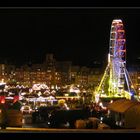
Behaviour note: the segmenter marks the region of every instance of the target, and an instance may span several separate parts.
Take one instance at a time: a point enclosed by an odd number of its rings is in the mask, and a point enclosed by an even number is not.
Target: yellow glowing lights
[[[110,52],[108,55],[108,63],[110,63]]]

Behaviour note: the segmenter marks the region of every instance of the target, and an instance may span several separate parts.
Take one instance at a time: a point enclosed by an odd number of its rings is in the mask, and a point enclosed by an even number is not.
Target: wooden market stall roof
[[[124,113],[125,112],[130,108],[136,105],[139,105],[140,107],[140,103],[136,101],[132,101],[127,99],[119,99],[121,100],[114,101],[114,102],[109,104],[108,107],[108,109],[115,112]]]

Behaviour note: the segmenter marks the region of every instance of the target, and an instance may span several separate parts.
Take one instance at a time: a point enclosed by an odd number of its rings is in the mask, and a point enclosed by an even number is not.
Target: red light
[[[4,104],[5,102],[5,96],[0,96],[0,103]]]
[[[17,96],[14,96],[14,101],[12,102],[16,103],[14,102],[19,101],[19,95],[15,95]]]

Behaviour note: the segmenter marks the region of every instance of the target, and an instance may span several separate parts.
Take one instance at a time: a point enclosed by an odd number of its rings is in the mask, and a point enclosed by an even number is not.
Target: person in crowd
[[[6,128],[8,121],[7,114],[5,105],[1,103],[0,106],[0,123],[1,129],[6,129]]]

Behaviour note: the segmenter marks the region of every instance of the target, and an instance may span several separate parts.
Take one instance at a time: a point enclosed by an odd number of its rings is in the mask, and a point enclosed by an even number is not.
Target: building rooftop
[[[114,111],[115,112],[124,113],[125,112],[130,108],[136,105],[140,105],[140,103],[136,101],[132,101],[127,99],[122,99],[115,101],[112,103],[108,105],[108,109]]]

